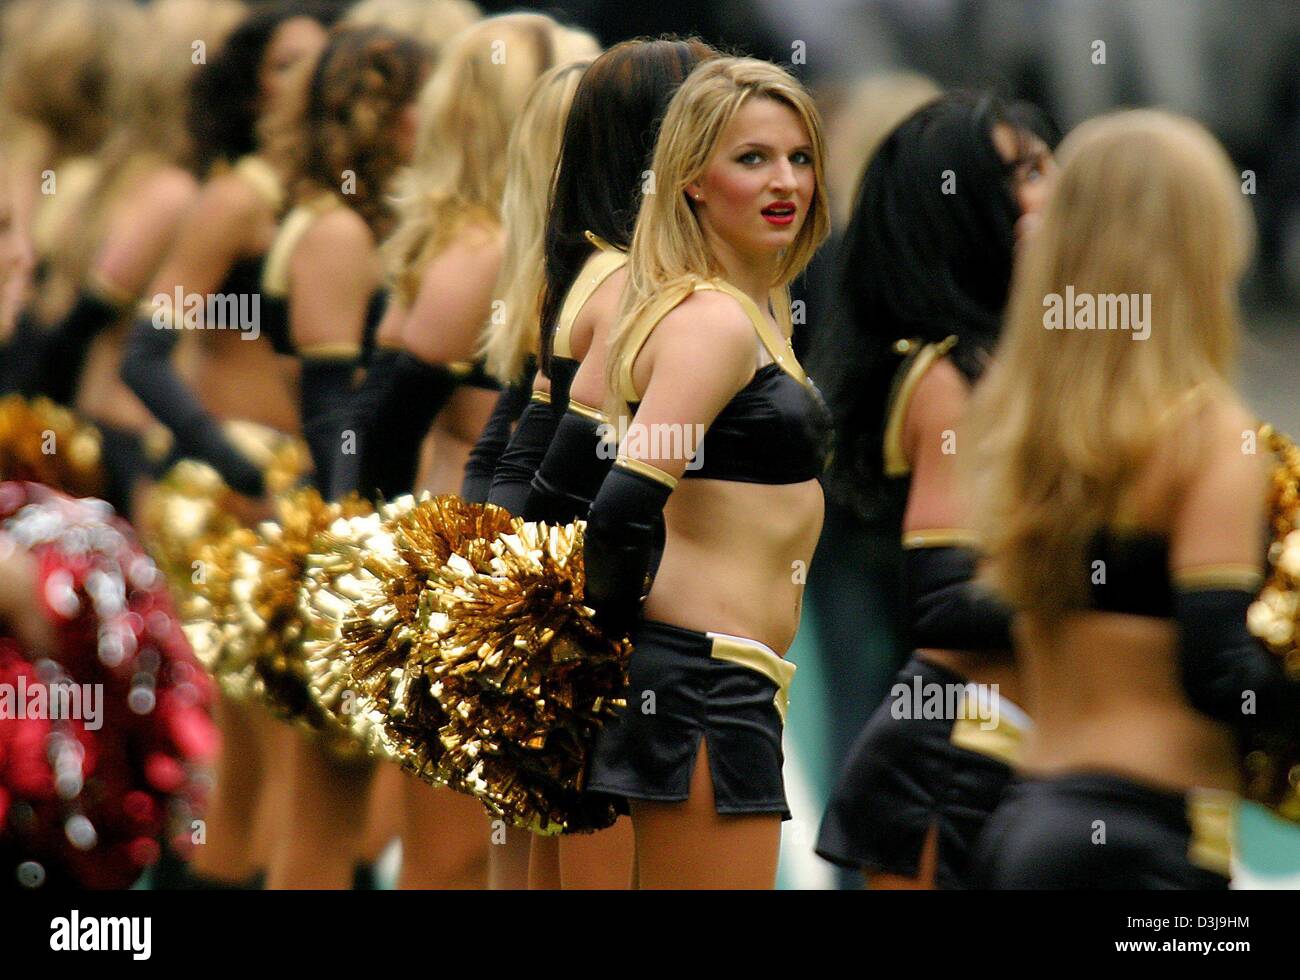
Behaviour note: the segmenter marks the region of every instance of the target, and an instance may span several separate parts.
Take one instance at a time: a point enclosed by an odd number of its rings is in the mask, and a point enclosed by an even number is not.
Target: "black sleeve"
[[[1183,686],[1192,705],[1201,712],[1234,728],[1241,736],[1260,728],[1286,727],[1292,731],[1300,728],[1300,684],[1288,678],[1280,660],[1268,652],[1247,628],[1247,611],[1255,595],[1244,589],[1218,588],[1214,589],[1177,589],[1175,593],[1175,614],[1179,636],[1180,662]]]
[[[584,539],[585,603],[596,611],[602,626],[611,633],[625,632],[637,617],[656,549],[656,537],[663,509],[672,491],[672,485],[634,471],[615,461],[591,505]]]
[[[464,472],[460,496],[468,502],[482,503],[487,501],[496,467],[509,441],[512,427],[528,405],[531,393],[531,382],[521,381],[503,388],[490,417],[469,455]]]
[[[502,506],[513,515],[526,516],[523,510],[531,481],[556,429],[555,413],[548,402],[532,400],[524,410],[495,471],[487,501]]]
[[[603,442],[601,430],[603,424],[570,408],[561,419],[545,455],[532,481],[524,512],[527,519],[562,524],[585,517],[590,506],[610,470],[617,448],[615,444]]]
[[[36,387],[39,392],[62,404],[70,404],[75,396],[90,346],[98,334],[115,323],[125,312],[125,308],[84,287],[79,293],[72,307],[47,338],[42,353],[42,367]]]
[[[903,595],[908,617],[912,646],[941,649],[1008,651],[1012,649],[1011,624],[1012,612],[988,590],[975,581],[978,558],[977,552],[968,547],[944,546],[905,548],[903,555]]]
[[[171,361],[171,355],[180,338],[179,329],[157,329],[148,317],[140,317],[131,330],[121,370],[122,378],[156,418],[172,431],[179,455],[200,459],[212,465],[232,489],[247,496],[260,497],[265,491],[263,477],[258,467],[242,455],[225,437],[215,419],[205,411],[198,399],[177,374]]]
[[[41,369],[45,361],[45,348],[50,338],[48,331],[42,329],[29,310],[19,311],[12,333],[0,352],[0,395],[17,393],[31,398],[39,393]]]
[[[421,444],[433,420],[454,392],[459,382],[455,373],[445,365],[428,364],[403,351],[382,347],[373,351],[364,382],[352,398],[351,427],[356,436],[355,452],[340,458],[335,489],[341,495],[353,490],[387,499],[411,491],[415,481]]]
[[[321,357],[307,354],[301,357],[300,410],[303,433],[312,457],[316,486],[327,500],[336,496],[337,472],[343,454],[356,447],[348,444],[349,414],[354,375],[358,361],[357,357]]]

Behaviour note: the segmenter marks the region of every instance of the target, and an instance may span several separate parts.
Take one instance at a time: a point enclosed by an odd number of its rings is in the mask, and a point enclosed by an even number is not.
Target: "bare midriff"
[[[784,656],[798,629],[804,584],[822,524],[824,503],[821,486],[816,479],[782,486],[707,479],[681,479],[665,506],[666,546],[652,589],[643,607],[644,618],[703,632],[714,631],[756,640]]]
[[[1173,621],[1125,614],[1089,611],[1068,613],[1048,620],[1040,616],[1022,616],[1016,622],[1022,677],[1037,725],[1026,746],[1023,770],[1036,775],[1099,770],[1123,775],[1157,787],[1181,792],[1196,787],[1239,791],[1235,741],[1228,728],[1196,711],[1187,701],[1180,682],[1176,628]]]
[[[247,339],[250,335],[237,331],[212,331],[200,334],[201,352],[196,366],[195,381],[196,393],[206,409],[219,420],[244,420],[261,424],[284,433],[295,434],[299,431],[297,397],[297,364],[293,358],[277,354],[266,338]]]

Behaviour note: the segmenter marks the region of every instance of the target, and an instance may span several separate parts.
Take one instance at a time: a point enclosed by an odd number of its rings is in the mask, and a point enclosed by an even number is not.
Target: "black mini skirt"
[[[1111,774],[1083,773],[1016,782],[989,823],[978,845],[971,880],[973,886],[994,889],[1171,889],[1222,890],[1228,887],[1231,830],[1236,797],[1228,792],[1200,790],[1187,794],[1163,791]]]
[[[783,819],[791,818],[784,792],[782,732],[793,665],[757,641],[719,634],[700,632],[655,621],[642,621],[633,629],[626,707],[597,734],[587,790],[638,800],[685,802],[702,738],[706,746],[718,814],[780,813]]]
[[[965,887],[970,858],[978,837],[1013,778],[1008,758],[1014,751],[1019,729],[1010,714],[1019,712],[1003,698],[998,728],[985,731],[977,720],[960,721],[949,711],[942,717],[925,717],[925,712],[896,712],[892,693],[872,715],[854,743],[819,830],[815,853],[832,863],[866,872],[916,877],[924,841],[931,828],[938,827],[936,885],[946,889]],[[965,686],[967,681],[958,674],[913,656],[893,681],[911,690],[924,685]]]

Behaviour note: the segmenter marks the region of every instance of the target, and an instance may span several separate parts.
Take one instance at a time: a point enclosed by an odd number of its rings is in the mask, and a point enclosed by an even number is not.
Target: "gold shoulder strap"
[[[266,160],[255,154],[248,154],[238,160],[232,169],[248,182],[267,202],[278,215],[285,202],[285,190],[278,174]]]
[[[701,285],[698,281],[691,281],[676,288],[661,292],[630,327],[630,335],[618,368],[618,396],[628,403],[635,403],[640,399],[633,380],[633,367],[640,350],[659,321]]]
[[[789,339],[779,335],[779,328],[775,330],[750,297],[729,283],[715,279],[699,284],[698,289],[712,289],[726,293],[738,301],[749,317],[762,344],[775,363],[802,384],[808,384],[805,372],[795,357]],[[779,311],[782,305],[783,290],[773,290],[774,308]],[[786,319],[790,313],[786,303]],[[781,314],[777,313],[779,323]]]
[[[934,363],[948,353],[957,341],[957,336],[953,335],[940,342],[921,345],[919,341],[900,341],[899,345],[909,345],[902,348],[909,358],[900,368],[889,399],[887,421],[883,442],[884,472],[887,477],[906,476],[911,470],[902,445],[903,425],[909,403],[920,380]]]
[[[318,216],[340,205],[339,199],[331,193],[324,193],[292,209],[281,223],[267,255],[263,270],[262,290],[265,294],[276,297],[285,297],[288,292],[288,271],[292,255],[302,237]]]
[[[570,341],[572,326],[578,315],[594,293],[613,273],[626,265],[628,257],[625,253],[606,245],[589,257],[567,294],[558,315],[552,346],[552,353],[558,357],[571,358],[572,350]],[[588,232],[589,239],[602,241]]]

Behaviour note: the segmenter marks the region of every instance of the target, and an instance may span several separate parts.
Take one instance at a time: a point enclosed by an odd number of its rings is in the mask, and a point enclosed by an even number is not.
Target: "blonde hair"
[[[575,92],[590,59],[559,65],[538,78],[513,128],[506,154],[506,178],[501,211],[506,240],[496,293],[504,305],[504,317],[499,323],[490,322],[481,340],[480,352],[485,358],[487,371],[506,385],[520,380],[528,354],[537,352],[540,330],[540,309],[545,274],[544,235],[565,123]]]
[[[110,94],[114,77],[129,69],[138,47],[140,12],[129,0],[18,0],[7,7],[0,22],[0,111],[8,136],[14,127],[31,127],[51,139],[52,163],[95,150],[107,135],[114,121]]]
[[[340,23],[347,27],[384,27],[410,37],[425,47],[434,65],[438,62],[449,41],[462,31],[482,18],[481,10],[471,0],[361,0],[349,9]]]
[[[726,57],[707,60],[698,66],[674,94],[661,125],[651,167],[657,192],[643,196],[629,252],[629,273],[618,320],[610,335],[607,374],[610,417],[625,417],[628,408],[619,395],[619,372],[640,318],[684,300],[699,279],[721,278],[723,270],[710,251],[685,188],[704,173],[727,126],[749,99],[773,99],[788,106],[800,117],[810,137],[815,185],[809,214],[791,246],[782,253],[771,288],[784,290],[808,263],[831,229],[825,182],[825,146],[820,117],[811,96],[788,72],[768,62],[747,58]]]
[[[461,228],[473,223],[499,224],[505,176],[505,149],[512,127],[535,79],[553,65],[597,54],[599,47],[590,35],[563,27],[549,16],[521,12],[488,18],[463,31],[450,43],[421,93],[415,155],[398,195],[399,225],[384,249],[399,298],[408,302],[415,296],[423,268]]]
[[[976,390],[967,418],[969,451],[961,459],[971,493],[972,519],[989,557],[991,582],[1016,608],[1052,612],[1078,605],[1086,594],[1088,541],[1097,530],[1120,520],[1136,478],[1157,448],[1168,449],[1181,465],[1192,467],[1199,451],[1193,426],[1171,424],[1189,392],[1222,391],[1231,375],[1239,329],[1235,290],[1249,256],[1253,228],[1234,170],[1224,150],[1202,126],[1190,120],[1153,109],[1115,113],[1084,123],[1062,143],[1059,178],[1039,229],[1015,271],[1004,332],[992,366]],[[1077,294],[1150,296],[1149,334],[1143,340],[1126,329],[1046,329],[1045,306],[1070,288]]]

